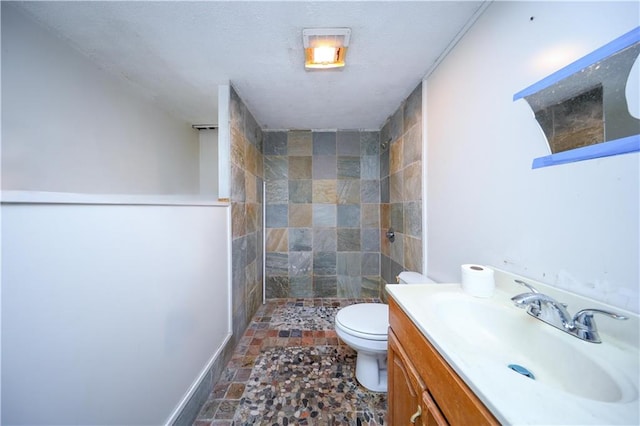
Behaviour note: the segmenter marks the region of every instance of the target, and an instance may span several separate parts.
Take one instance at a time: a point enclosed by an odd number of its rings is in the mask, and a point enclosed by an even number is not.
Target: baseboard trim
[[[175,424],[183,413],[187,411],[188,406],[194,396],[202,384],[207,375],[211,373],[212,368],[217,360],[224,354],[227,344],[229,344],[233,333],[228,333],[220,346],[209,360],[203,370],[176,407],[165,423],[165,426],[170,426]],[[195,420],[196,412],[193,419],[188,423],[191,424]],[[211,387],[214,385],[211,382]]]

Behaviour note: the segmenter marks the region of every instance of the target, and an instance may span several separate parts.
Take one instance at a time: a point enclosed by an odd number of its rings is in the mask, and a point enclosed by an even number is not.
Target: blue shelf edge
[[[640,26],[639,26],[578,60],[572,63],[530,86],[513,95],[513,101],[523,98],[546,88],[554,84],[611,55],[640,41]]]
[[[533,160],[532,169],[570,163],[585,160],[636,152],[640,152],[640,134],[615,140],[601,143],[558,153],[547,156],[537,158]]]

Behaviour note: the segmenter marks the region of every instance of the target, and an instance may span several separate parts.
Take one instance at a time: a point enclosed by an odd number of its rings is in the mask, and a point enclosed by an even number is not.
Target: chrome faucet
[[[539,292],[532,286],[520,280],[515,280],[515,282],[528,288],[530,292],[517,295],[511,298],[515,306],[527,310],[528,314],[548,324],[583,340],[594,343],[601,343],[601,342],[593,316],[595,313],[606,315],[617,320],[627,320],[625,316],[612,312],[599,309],[586,309],[579,311],[573,318],[568,312],[566,304],[558,302],[553,298]]]
[[[513,297],[512,300],[515,306],[524,309],[531,315],[553,326],[562,330],[570,330],[573,326],[573,321],[571,316],[564,305],[551,297],[541,293],[524,293]]]
[[[602,314],[617,320],[624,320],[629,319],[622,315],[609,311],[597,309],[583,309],[576,313],[573,319],[574,325],[576,329],[575,335],[580,338],[591,342],[600,343],[601,341],[595,322],[593,318],[593,314]]]

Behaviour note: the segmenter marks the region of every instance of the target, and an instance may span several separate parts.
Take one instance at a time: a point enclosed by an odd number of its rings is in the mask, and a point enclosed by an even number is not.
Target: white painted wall
[[[229,206],[202,205],[203,196],[180,198],[173,195],[200,193],[200,134],[187,123],[158,108],[133,87],[98,68],[86,58],[3,2],[2,18],[2,189],[28,192],[2,192],[2,359],[0,424],[160,424],[174,420],[230,336],[230,231]],[[207,171],[217,179],[217,156],[210,136],[202,153],[214,159]],[[147,194],[163,194],[156,200]]]
[[[134,89],[100,69],[65,43],[27,19],[6,2],[2,3],[2,189],[91,193],[145,193],[149,194],[198,193],[199,178],[198,135],[189,123],[171,116],[140,95]]]
[[[51,424],[160,425],[170,419],[208,368],[230,332],[228,247],[230,239],[229,206],[158,206],[50,204],[2,204],[2,424]]]
[[[211,199],[216,200],[218,192],[218,129],[207,129],[205,130],[199,130],[199,170],[200,194],[207,195],[212,195]]]
[[[640,7],[638,2],[608,2],[494,2],[427,80],[427,241],[429,275],[438,281],[460,281],[460,264],[472,262],[488,264],[633,311],[639,312],[640,161],[637,153],[533,170],[531,164],[534,158],[549,154],[545,140],[525,100],[512,101],[513,94],[623,34],[637,26]]]

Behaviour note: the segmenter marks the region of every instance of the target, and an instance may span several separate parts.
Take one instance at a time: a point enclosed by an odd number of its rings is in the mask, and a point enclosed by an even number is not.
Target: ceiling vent
[[[303,45],[305,49],[305,69],[310,70],[340,68],[345,67],[345,62],[346,52],[349,44],[351,31],[349,28],[316,28],[312,29],[303,29]]]

